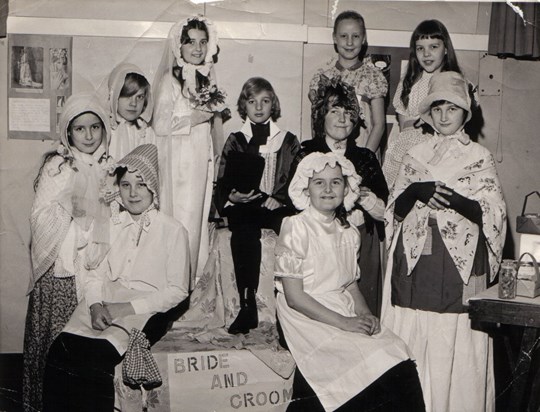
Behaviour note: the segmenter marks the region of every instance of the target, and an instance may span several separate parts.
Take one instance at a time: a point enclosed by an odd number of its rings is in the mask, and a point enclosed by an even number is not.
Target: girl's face
[[[132,172],[128,171],[122,177],[119,182],[120,191],[120,195],[124,206],[136,221],[140,215],[152,205],[153,201],[153,195],[137,171]]]
[[[328,165],[321,172],[315,173],[309,181],[307,190],[310,198],[310,202],[313,207],[323,215],[330,216],[334,214],[336,208],[343,203],[344,197],[347,193],[348,189],[345,184],[345,179],[342,173],[341,167],[337,165],[333,168]]]
[[[272,111],[272,96],[268,91],[264,90],[256,94],[252,95],[246,102],[246,112],[248,117],[250,121],[256,124],[260,124],[264,123],[271,117]]]
[[[325,116],[324,121],[325,135],[334,140],[341,141],[347,138],[352,132],[354,125],[351,112],[343,107],[333,106],[328,109],[329,110]]]
[[[142,113],[144,109],[146,98],[146,93],[143,89],[139,89],[134,95],[130,96],[119,97],[117,110],[119,115],[127,121],[132,122],[136,120]]]
[[[426,38],[424,39],[420,39],[416,41],[416,57],[422,69],[428,73],[440,72],[447,50],[444,44],[443,40],[435,38]]]
[[[207,47],[208,39],[206,34],[203,30],[195,29],[191,29],[187,32],[190,39],[187,43],[181,45],[181,55],[185,62],[195,65],[201,65],[204,61],[206,57],[207,51]]]
[[[340,60],[352,61],[356,62],[361,51],[365,39],[364,30],[360,22],[354,19],[346,19],[339,22],[336,31],[333,35],[333,40],[336,46]]]
[[[431,108],[430,112],[434,127],[441,134],[445,136],[452,135],[462,128],[466,114],[465,110],[455,104],[448,102],[442,104]]]
[[[80,115],[71,121],[68,132],[68,135],[72,143],[80,152],[88,154],[93,154],[101,144],[103,140],[103,136],[105,132],[103,124],[99,117],[95,113],[88,112]]]

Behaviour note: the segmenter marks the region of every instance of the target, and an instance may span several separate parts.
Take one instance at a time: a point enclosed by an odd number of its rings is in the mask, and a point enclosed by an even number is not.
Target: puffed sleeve
[[[306,256],[308,245],[308,241],[307,236],[302,224],[296,216],[284,218],[279,237],[275,249],[275,262],[274,273],[275,277],[285,277],[302,279],[304,275],[303,272],[303,262]]]
[[[371,99],[378,98],[384,98],[388,91],[388,83],[382,71],[376,68],[371,68],[369,76],[370,81],[366,89],[367,97]]]

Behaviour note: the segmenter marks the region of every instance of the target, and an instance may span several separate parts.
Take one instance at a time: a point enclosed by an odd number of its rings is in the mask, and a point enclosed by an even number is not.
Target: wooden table
[[[540,296],[535,298],[517,297],[511,300],[498,298],[498,284],[470,299],[469,318],[474,321],[498,323],[523,327],[523,334],[519,354],[512,373],[513,381],[510,397],[510,405],[514,405],[519,410],[527,410],[524,397],[527,381],[529,377],[533,351],[537,345],[536,339],[540,328]],[[533,383],[531,394],[537,393],[540,389],[540,379],[536,379]]]

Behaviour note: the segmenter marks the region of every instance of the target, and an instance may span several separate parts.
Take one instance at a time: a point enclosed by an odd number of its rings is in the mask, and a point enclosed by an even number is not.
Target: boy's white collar
[[[251,122],[248,117],[244,123],[241,129],[240,130],[244,135],[245,136],[248,143],[252,139],[253,135],[251,127],[252,122]],[[270,119],[265,122],[265,123],[265,124],[269,122],[270,126],[270,134],[268,137],[269,140],[274,138],[280,131],[280,130],[276,123]]]

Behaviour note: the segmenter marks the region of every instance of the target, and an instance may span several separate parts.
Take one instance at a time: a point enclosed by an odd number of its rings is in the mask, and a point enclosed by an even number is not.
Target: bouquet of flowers
[[[225,100],[227,96],[226,92],[224,90],[220,89],[214,84],[202,87],[198,91],[193,97],[194,101],[198,109],[214,112],[221,112],[227,108],[225,104]]]

